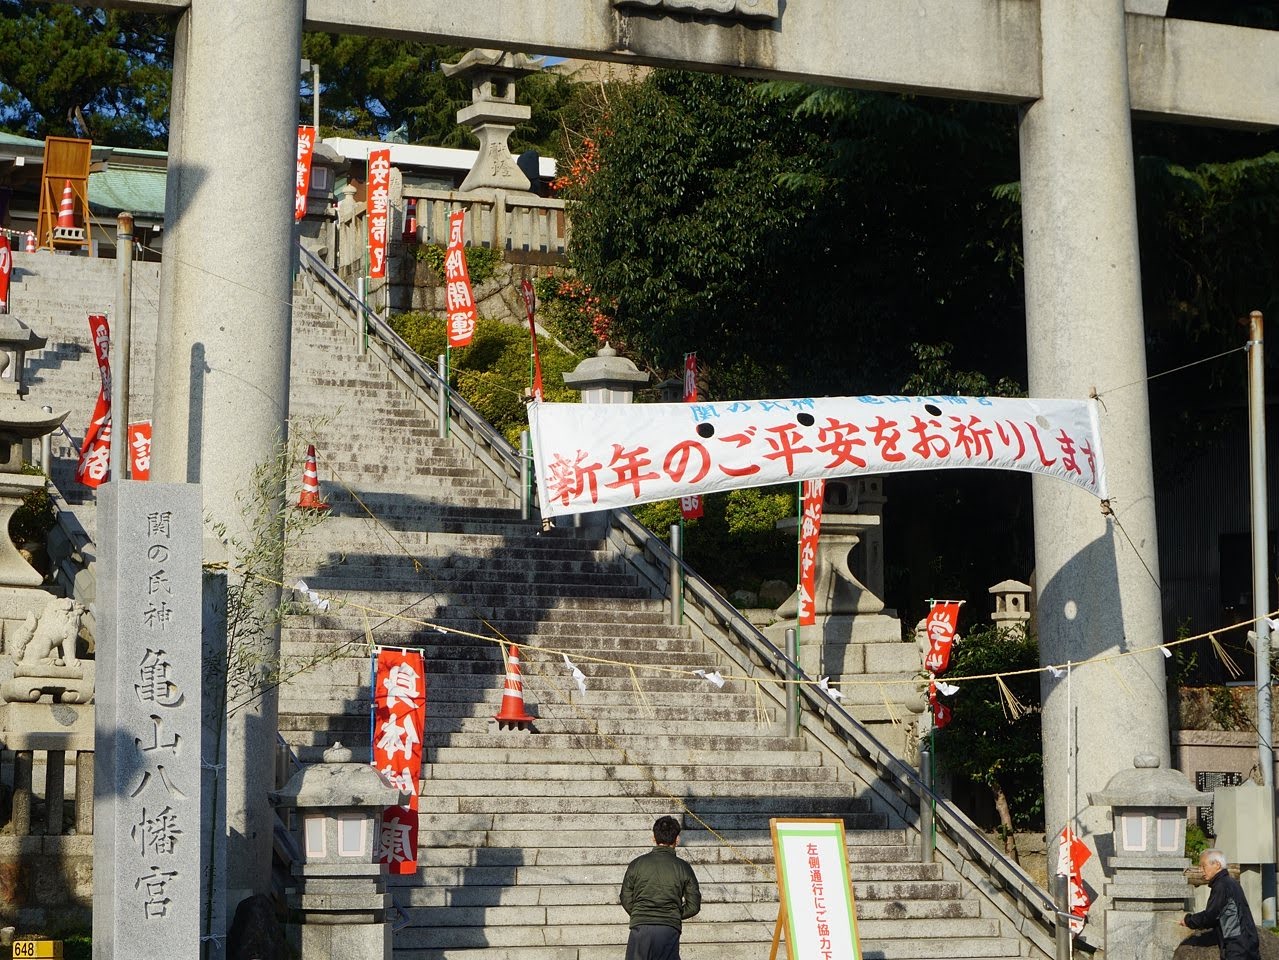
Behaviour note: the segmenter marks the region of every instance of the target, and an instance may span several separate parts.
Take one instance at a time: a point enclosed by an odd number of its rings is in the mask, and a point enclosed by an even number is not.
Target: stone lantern
[[[1185,856],[1187,807],[1209,805],[1213,796],[1193,789],[1180,772],[1162,768],[1158,756],[1141,754],[1134,759],[1134,768],[1116,773],[1101,792],[1089,794],[1089,803],[1113,808],[1112,854],[1105,859],[1111,879],[1104,891],[1111,901],[1105,920],[1105,947],[1108,960],[1154,960],[1171,956],[1181,939],[1175,920],[1184,907],[1188,886],[1184,872],[1189,863]]]
[[[634,362],[620,356],[607,342],[595,355],[584,360],[572,371],[562,374],[565,385],[581,392],[583,403],[626,404],[632,403],[635,390],[649,382],[650,374],[638,370]]]
[[[408,796],[385,782],[369,764],[353,762],[352,751],[338,743],[323,753],[324,762],[303,768],[270,800],[288,813],[288,823],[300,857],[292,869],[300,884],[286,892],[290,916],[288,932],[292,945],[305,960],[391,957],[391,927],[385,915],[392,902],[386,890],[387,865],[374,862],[381,814],[386,807],[406,803]]]
[[[447,77],[457,76],[470,79],[472,91],[472,105],[457,112],[458,123],[469,128],[479,140],[480,146],[475,162],[460,188],[463,192],[487,188],[529,191],[532,185],[509,151],[508,140],[517,125],[531,117],[531,108],[515,103],[515,80],[541,70],[541,62],[525,55],[485,49],[472,49],[457,64],[443,64],[441,68]]]
[[[1030,585],[1012,579],[1001,582],[989,588],[988,592],[995,598],[995,608],[992,618],[992,623],[1000,633],[1017,628],[1025,628],[1030,618],[1030,595],[1032,591]]]

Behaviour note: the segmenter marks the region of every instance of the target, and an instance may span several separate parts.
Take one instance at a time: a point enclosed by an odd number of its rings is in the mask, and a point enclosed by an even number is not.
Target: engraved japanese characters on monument
[[[201,931],[201,675],[202,653],[201,497],[199,487],[190,485],[128,482],[107,484],[99,490],[98,674],[101,693],[96,721],[94,960],[109,960],[118,954],[140,959],[196,954]]]

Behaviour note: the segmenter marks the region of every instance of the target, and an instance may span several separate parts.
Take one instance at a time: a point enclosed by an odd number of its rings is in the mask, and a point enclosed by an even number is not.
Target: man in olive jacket
[[[1258,934],[1251,911],[1240,885],[1226,870],[1226,859],[1221,850],[1205,850],[1200,858],[1200,865],[1211,888],[1210,896],[1205,910],[1183,917],[1182,925],[1192,929],[1216,928],[1222,960],[1260,960]]]
[[[663,816],[653,826],[654,849],[632,861],[627,868],[621,890],[620,901],[630,918],[630,933],[625,960],[680,960],[679,944],[683,921],[695,916],[700,912],[701,898],[698,882],[690,865],[675,854],[681,827],[673,817]]]

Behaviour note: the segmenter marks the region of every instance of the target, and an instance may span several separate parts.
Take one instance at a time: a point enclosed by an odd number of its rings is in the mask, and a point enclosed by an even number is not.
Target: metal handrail
[[[913,768],[901,760],[835,700],[822,694],[804,671],[715,590],[709,583],[672,552],[667,544],[641,523],[629,510],[611,510],[611,526],[630,539],[646,554],[653,553],[655,566],[669,568],[673,563],[683,570],[686,611],[696,606],[735,637],[749,651],[755,653],[764,666],[783,680],[789,674],[810,682],[801,684],[800,692],[811,708],[826,719],[832,731],[875,769],[880,778],[895,781],[887,785],[917,810],[927,803],[933,807],[937,829],[957,844],[967,847],[976,858],[1028,912],[1047,938],[1055,929],[1058,912],[1054,901],[1020,866],[1009,860],[953,802],[932,791]],[[1097,946],[1080,935],[1075,944],[1086,951]],[[666,578],[657,572],[652,581],[660,587]]]
[[[1058,915],[1054,901],[1028,874],[999,851],[960,809],[925,785],[917,772],[893,753],[845,709],[810,682],[800,686],[802,696],[838,738],[872,766],[881,782],[913,810],[926,803],[933,807],[937,829],[957,846],[951,852],[957,869],[968,863],[961,848],[966,848],[987,873],[1015,900],[1047,941],[1049,954]],[[684,578],[686,610],[699,609],[702,615],[732,633],[747,651],[753,653],[781,680],[790,672],[806,681],[811,679],[721,595],[627,509],[610,510],[610,526],[632,541],[643,557],[652,553],[656,567],[681,569]],[[321,258],[301,247],[303,264],[338,295],[352,311],[362,310],[372,329],[394,357],[410,369],[431,392],[448,389],[450,411],[456,413],[459,426],[479,434],[479,439],[518,477],[521,454],[452,388],[342,281]],[[1080,935],[1075,944],[1085,950],[1095,950],[1097,946]],[[665,591],[667,578],[659,574],[654,579],[655,588]]]
[[[480,444],[491,451],[504,469],[504,475],[499,477],[511,492],[518,496],[523,494],[520,482],[520,457],[504,436],[492,427],[480,413],[445,382],[438,372],[404,341],[395,330],[363,301],[318,255],[299,244],[300,262],[308,272],[326,285],[357,318],[361,316],[368,332],[376,337],[394,359],[410,371],[422,386],[437,398],[442,390],[447,391],[449,420],[464,429],[460,439]]]

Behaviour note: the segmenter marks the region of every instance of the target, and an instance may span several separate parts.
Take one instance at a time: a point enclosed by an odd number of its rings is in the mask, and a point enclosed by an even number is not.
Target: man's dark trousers
[[[626,953],[625,960],[680,960],[679,946],[681,932],[672,927],[660,924],[641,924],[631,928]]]

